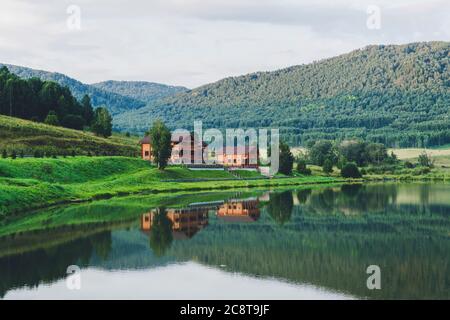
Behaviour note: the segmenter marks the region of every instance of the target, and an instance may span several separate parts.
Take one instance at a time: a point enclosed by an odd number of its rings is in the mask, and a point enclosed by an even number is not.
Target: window
[[[149,156],[149,151],[145,151],[144,154],[145,156]]]

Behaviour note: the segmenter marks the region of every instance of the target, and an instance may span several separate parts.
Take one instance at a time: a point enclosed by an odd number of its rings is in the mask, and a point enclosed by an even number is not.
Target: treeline
[[[94,112],[89,96],[85,95],[80,102],[74,97],[69,89],[58,84],[52,81],[43,81],[38,78],[23,79],[10,72],[7,67],[3,66],[0,70],[0,114],[34,121],[77,130],[82,130],[86,127],[91,128],[94,133],[107,137],[111,135],[112,127],[112,119],[106,108],[97,108]]]
[[[317,165],[322,167],[324,173],[329,174],[333,172],[333,166],[340,168],[342,177],[351,178],[360,178],[365,170],[361,172],[358,167],[395,165],[398,161],[394,153],[388,154],[386,146],[380,143],[376,143],[353,139],[340,142],[327,140],[309,141],[306,153],[300,154],[297,158],[297,171],[301,174],[311,175],[311,170],[307,168],[307,164]]]

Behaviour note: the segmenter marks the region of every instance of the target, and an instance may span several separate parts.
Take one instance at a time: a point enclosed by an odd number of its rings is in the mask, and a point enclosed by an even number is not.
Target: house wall
[[[151,161],[152,160],[151,149],[151,145],[149,144],[141,144],[141,155],[143,160]]]

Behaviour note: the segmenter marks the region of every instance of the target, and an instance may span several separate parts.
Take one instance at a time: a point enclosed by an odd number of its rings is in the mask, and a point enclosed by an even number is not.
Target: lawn
[[[76,202],[142,193],[166,193],[188,191],[198,191],[268,186],[284,186],[304,184],[330,183],[343,180],[338,178],[320,176],[298,177],[293,177],[281,179],[238,179],[227,171],[213,170],[191,170],[181,167],[171,166],[162,171],[152,166],[147,162],[137,158],[117,157],[89,157],[81,156],[55,159],[51,158],[0,159],[0,219],[12,213],[21,213],[34,209],[61,203]]]

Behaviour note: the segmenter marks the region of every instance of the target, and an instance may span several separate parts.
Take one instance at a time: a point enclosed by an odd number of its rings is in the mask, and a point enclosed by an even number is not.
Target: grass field
[[[70,154],[74,152],[79,155],[90,153],[102,155],[123,155],[128,156],[132,154],[136,154],[139,150],[138,141],[138,137],[126,137],[125,135],[115,134],[111,137],[106,139],[96,136],[89,132],[78,131],[55,126],[51,126],[26,120],[10,117],[0,115],[0,151],[5,149],[9,153],[14,150],[18,154],[21,152],[27,155],[33,155],[34,151],[38,150],[47,154],[56,155]]]
[[[110,198],[115,196],[136,194],[144,192],[149,193],[171,193],[175,192],[209,190],[271,186],[282,186],[338,182],[343,180],[335,177],[313,176],[301,176],[279,179],[255,179],[251,180],[239,179],[227,171],[207,170],[190,170],[180,167],[168,167],[163,172],[152,166],[147,162],[136,158],[118,157],[82,157],[51,159],[32,158],[18,159],[0,159],[0,216],[4,217],[12,213],[22,213],[28,210],[60,203],[75,202],[97,199]]]
[[[400,160],[413,159],[418,158],[418,156],[424,152],[428,154],[433,157],[442,156],[450,156],[450,148],[429,149],[413,148],[407,148],[403,149],[389,149],[388,152],[394,152]]]

